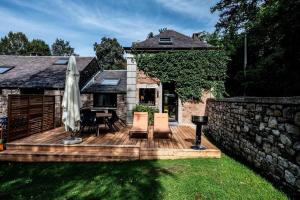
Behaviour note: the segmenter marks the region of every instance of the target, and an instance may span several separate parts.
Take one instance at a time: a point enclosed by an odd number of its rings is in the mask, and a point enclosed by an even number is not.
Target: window
[[[101,83],[101,85],[108,85],[115,86],[119,84],[119,79],[104,79]]]
[[[94,94],[94,107],[117,107],[117,94]]]
[[[14,67],[6,66],[0,66],[0,74],[3,74],[12,69]]]
[[[153,88],[140,88],[139,91],[139,103],[142,104],[148,104],[146,105],[154,106],[155,104],[155,89]]]
[[[66,58],[61,58],[57,60],[53,63],[56,65],[67,65],[68,63],[68,59]]]
[[[172,39],[169,37],[160,37],[159,40],[159,44],[166,45],[171,45],[172,43]]]

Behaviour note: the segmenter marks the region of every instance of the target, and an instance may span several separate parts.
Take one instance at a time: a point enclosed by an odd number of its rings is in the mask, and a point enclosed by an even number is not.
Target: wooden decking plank
[[[149,135],[148,140],[135,138],[130,140],[128,133],[128,127],[120,128],[116,133],[101,133],[98,137],[94,134],[86,134],[81,136],[83,139],[83,143],[73,146],[68,147],[61,144],[61,140],[68,136],[63,127],[30,136],[26,138],[20,139],[8,144],[7,155],[0,153],[0,160],[5,160],[19,161],[23,160],[28,161],[80,161],[84,162],[93,161],[119,161],[121,155],[123,160],[130,160],[134,158],[131,156],[137,156],[133,159],[170,159],[183,158],[206,157],[220,157],[220,151],[203,136],[202,137],[202,144],[208,148],[203,151],[195,151],[190,148],[195,135],[195,131],[192,127],[182,126],[173,127],[172,125],[171,129],[173,136],[172,140],[168,139],[153,139],[153,129],[149,129]],[[87,155],[86,159],[83,155]],[[104,155],[102,157],[98,155]]]

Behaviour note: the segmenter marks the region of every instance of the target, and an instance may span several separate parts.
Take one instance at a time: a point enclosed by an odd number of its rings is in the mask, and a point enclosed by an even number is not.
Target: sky
[[[25,33],[30,40],[35,39],[41,39],[45,41],[50,45],[54,42],[56,38],[61,38],[69,41],[71,45],[80,56],[94,56],[93,44],[96,42],[100,43],[102,37],[106,37],[117,38],[122,46],[131,46],[132,42],[139,41],[143,41],[147,36],[149,32],[153,32],[157,34],[159,29],[166,27],[190,36],[195,32],[204,31],[212,32],[218,19],[218,14],[210,14],[210,7],[215,4],[218,0],[97,0],[13,0],[0,0],[0,37],[4,37],[9,31]]]

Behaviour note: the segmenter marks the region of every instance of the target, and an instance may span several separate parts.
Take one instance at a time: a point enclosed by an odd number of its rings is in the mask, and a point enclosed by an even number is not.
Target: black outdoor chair
[[[123,126],[121,127],[125,127],[126,125],[126,123],[121,119],[120,119],[115,110],[108,111],[113,114],[112,115],[110,119],[109,118],[108,123],[110,127],[113,131],[117,131],[121,129],[117,126],[117,124]],[[118,122],[120,123],[117,123]]]
[[[98,126],[96,122],[96,113],[91,111],[90,109],[85,109],[81,110],[81,134],[87,126],[88,130],[88,132],[94,131],[98,129]]]

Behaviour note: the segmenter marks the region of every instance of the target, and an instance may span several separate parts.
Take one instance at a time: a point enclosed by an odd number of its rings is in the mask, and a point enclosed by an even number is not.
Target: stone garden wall
[[[232,98],[220,100],[209,99],[207,102],[206,115],[208,115],[209,121],[206,132],[213,139],[226,151],[239,157],[244,160],[277,183],[292,191],[296,194],[300,194],[300,97],[278,98]]]

